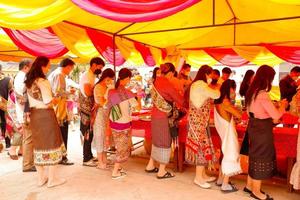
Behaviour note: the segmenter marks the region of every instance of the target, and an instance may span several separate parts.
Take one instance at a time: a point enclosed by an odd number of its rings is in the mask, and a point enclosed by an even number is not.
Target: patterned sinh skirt
[[[273,122],[271,118],[265,119],[259,119],[251,117],[249,120],[248,131],[250,143],[249,150],[249,174],[251,178],[258,180],[262,180],[267,179],[272,177],[276,171],[276,156],[274,144],[273,133]]]
[[[93,135],[94,133],[93,142],[93,146],[96,148],[97,152],[97,153],[101,153],[105,151],[105,143],[106,133],[108,122],[108,114],[106,109],[102,108],[98,108],[95,120],[93,127]]]
[[[113,122],[110,121],[111,131],[112,129],[112,135],[116,150],[116,157],[115,162],[118,163],[123,163],[127,161],[130,155],[131,151],[131,143],[132,145],[131,138],[131,123],[125,123],[125,124]]]
[[[61,160],[63,155],[66,155],[66,151],[63,142],[59,127],[54,110],[52,109],[31,109],[30,123],[30,127],[32,131],[32,135],[34,151],[34,161],[35,165],[40,166],[46,166],[58,164]]]

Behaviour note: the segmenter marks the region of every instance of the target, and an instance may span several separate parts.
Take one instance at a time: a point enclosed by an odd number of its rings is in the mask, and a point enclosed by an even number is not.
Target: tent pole
[[[117,35],[119,36],[135,35],[146,34],[158,33],[167,32],[180,31],[196,29],[206,28],[219,27],[236,25],[251,24],[256,23],[260,23],[278,21],[291,20],[296,19],[300,19],[300,16],[294,16],[290,17],[277,18],[269,19],[256,20],[248,21],[241,21],[234,23],[228,23],[211,25],[207,25],[190,27],[183,28],[169,29],[159,30],[140,32],[130,33],[122,34]]]
[[[136,23],[132,23],[128,25],[119,30],[113,34],[113,64],[115,75],[117,71],[116,68],[116,36],[118,36],[118,32],[119,33],[126,29],[135,24]],[[116,75],[115,77],[115,83],[116,81]]]
[[[236,44],[236,18],[234,18],[234,26],[233,39],[233,46],[237,45]]]
[[[215,0],[213,0],[213,15],[212,24],[215,25]]]
[[[115,46],[116,48],[115,40],[116,34],[113,34],[113,64],[115,75],[117,71],[116,70],[116,50]],[[115,83],[116,81],[116,74],[115,76]]]

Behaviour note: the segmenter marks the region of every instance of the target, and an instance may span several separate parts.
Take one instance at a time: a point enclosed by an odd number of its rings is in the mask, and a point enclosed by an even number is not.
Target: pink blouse
[[[272,102],[271,99],[266,91],[260,91],[258,95],[255,100],[253,100],[249,108],[249,112],[255,113],[254,114],[255,118],[262,119],[270,118],[275,119],[280,119],[283,114],[283,111],[282,113],[278,111]]]

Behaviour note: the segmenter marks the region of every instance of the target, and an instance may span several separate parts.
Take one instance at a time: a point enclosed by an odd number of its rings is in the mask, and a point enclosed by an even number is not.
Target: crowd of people
[[[269,96],[276,70],[267,65],[260,66],[256,72],[250,70],[246,72],[239,91],[244,106],[250,116],[242,148],[239,144],[236,129],[235,118],[241,118],[243,112],[235,106],[236,91],[237,87],[235,81],[230,79],[231,69],[226,66],[222,71],[222,77],[219,71],[207,65],[201,66],[193,80],[189,76],[191,68],[190,64],[184,64],[178,74],[172,63],[165,63],[154,69],[150,93],[152,103],[151,120],[152,147],[149,161],[145,168],[145,173],[156,173],[158,179],[173,178],[175,174],[167,170],[166,166],[170,160],[172,140],[178,136],[177,121],[187,114],[188,122],[188,132],[186,141],[185,158],[187,163],[196,166],[194,182],[197,186],[207,189],[211,187],[211,183],[215,182],[222,192],[227,193],[238,191],[237,187],[230,181],[230,177],[241,173],[240,156],[240,148],[249,156],[249,173],[246,185],[243,190],[255,199],[273,199],[261,189],[261,181],[272,177],[276,170],[276,158],[272,131],[274,124],[278,124],[282,115],[290,110],[299,117],[300,109],[299,102],[300,67],[294,67],[288,75],[280,81],[281,101],[275,106]],[[7,108],[15,132],[20,132],[23,138],[19,144],[23,157],[23,172],[38,171],[38,186],[46,185],[52,187],[63,184],[66,180],[57,176],[57,164],[70,165],[74,164],[67,159],[68,129],[69,123],[67,99],[73,92],[67,89],[66,78],[74,68],[75,63],[68,58],[61,61],[60,66],[47,76],[50,69],[50,62],[48,58],[41,56],[32,61],[26,60],[20,62],[20,70],[13,83],[7,77],[0,77],[0,93],[1,97],[14,105]],[[100,170],[109,170],[112,165],[112,179],[124,178],[127,174],[123,166],[130,156],[132,144],[131,139],[131,115],[133,110],[140,110],[139,96],[131,91],[128,86],[132,77],[132,72],[126,68],[121,69],[117,76],[113,70],[109,68],[103,70],[105,63],[100,57],[91,58],[89,69],[82,74],[79,81],[80,129],[83,139],[83,166],[95,167]],[[206,172],[207,168],[213,167],[219,162],[209,130],[210,112],[214,109],[214,124],[221,139],[221,165],[218,177],[209,176]],[[1,130],[4,135],[7,129],[5,111],[0,110],[1,124]],[[114,146],[116,155],[113,161],[108,159],[106,152]],[[10,149],[9,154],[14,157],[16,153],[15,147]],[[93,157],[92,146],[97,150],[97,157]],[[6,145],[10,143],[10,138],[6,137]]]

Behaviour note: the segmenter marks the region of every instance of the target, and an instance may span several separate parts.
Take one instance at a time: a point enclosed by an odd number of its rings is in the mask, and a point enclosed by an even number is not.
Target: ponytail
[[[119,75],[117,81],[115,85],[115,89],[119,89],[118,88],[120,84],[120,80],[121,80],[125,79],[129,77],[130,79],[132,76],[132,74],[130,70],[126,68],[122,68],[119,72]]]

